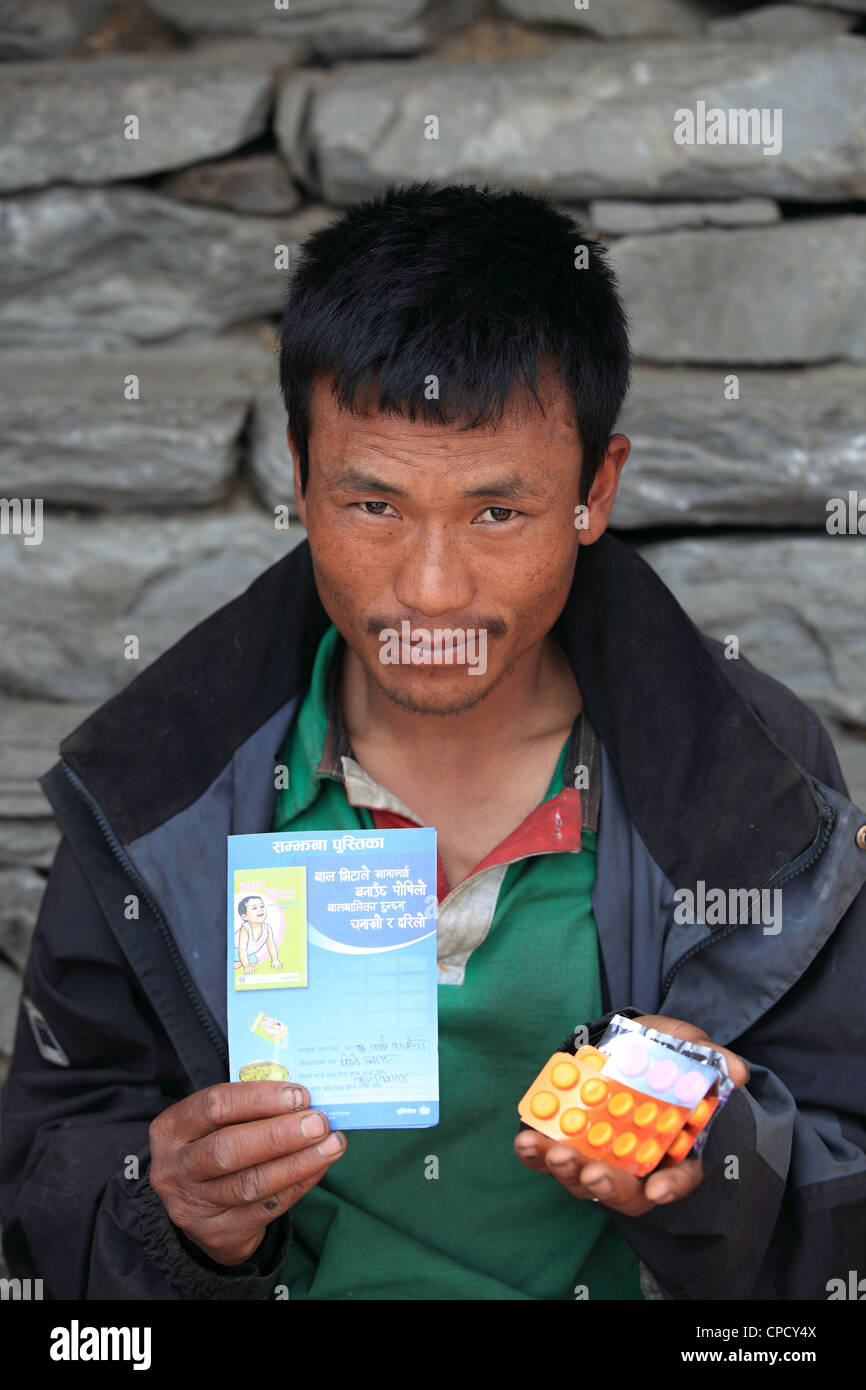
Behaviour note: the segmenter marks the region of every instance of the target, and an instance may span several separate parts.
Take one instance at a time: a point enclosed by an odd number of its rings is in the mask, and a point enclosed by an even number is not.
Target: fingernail
[[[327,1127],[327,1123],[325,1118],[320,1112],[314,1111],[303,1119],[301,1125],[301,1129],[304,1136],[310,1138],[325,1134]]]
[[[610,1179],[603,1178],[588,1184],[594,1192],[601,1196],[609,1196],[613,1191],[613,1184]]]
[[[283,1103],[286,1109],[291,1110],[304,1108],[306,1101],[304,1093],[296,1087],[290,1086],[286,1086],[283,1090]]]
[[[672,1201],[675,1195],[673,1191],[666,1189],[659,1195],[653,1197],[653,1201],[658,1204],[663,1204]]]
[[[328,1157],[342,1151],[343,1145],[343,1140],[340,1132],[332,1132],[322,1143],[316,1146],[319,1153],[323,1156]]]
[[[521,1157],[528,1159],[535,1159],[538,1154],[538,1150],[534,1145],[530,1146],[521,1145],[520,1152]]]

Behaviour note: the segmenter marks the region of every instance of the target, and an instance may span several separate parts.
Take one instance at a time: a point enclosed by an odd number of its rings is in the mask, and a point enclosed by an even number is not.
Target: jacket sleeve
[[[849,1284],[850,1271],[866,1274],[866,1029],[862,1002],[866,989],[866,890],[862,889],[797,983],[740,1037],[726,1044],[751,1066],[749,1085],[737,1090],[713,1122],[703,1156],[704,1179],[688,1197],[634,1218],[611,1215],[669,1299],[827,1299]],[[826,786],[848,795],[831,740],[812,712],[796,701],[789,721],[767,719],[768,727],[808,771]]]
[[[664,1297],[683,1300],[739,1299],[826,1300],[837,1288],[848,1287],[850,1271],[863,1272],[866,1255],[866,1122],[846,1109],[853,1103],[838,1087],[835,1110],[793,1097],[772,1069],[754,1064],[754,1048],[740,1040],[732,1047],[751,1063],[750,1086],[738,1089],[713,1123],[703,1155],[704,1179],[688,1197],[634,1218],[610,1213],[626,1239],[653,1275]]]
[[[0,1152],[0,1215],[4,1224],[3,1251],[13,1276],[42,1278],[45,1296],[55,1299],[267,1299],[273,1290],[290,1241],[289,1215],[272,1223],[261,1246],[246,1264],[232,1268],[220,1267],[195,1248],[173,1224],[149,1180],[149,1126],[162,1110],[193,1089],[156,1015],[138,987],[67,840],[61,840],[42,903],[23,983],[23,996],[38,1008],[71,1063],[67,1067],[42,1055],[22,1006],[10,1072],[2,1092],[2,1148]]]

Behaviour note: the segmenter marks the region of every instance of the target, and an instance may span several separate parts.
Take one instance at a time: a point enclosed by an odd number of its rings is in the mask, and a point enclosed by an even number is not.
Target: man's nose
[[[394,585],[395,596],[401,606],[420,615],[431,616],[464,612],[471,606],[475,592],[474,583],[465,557],[455,539],[442,527],[414,537],[400,561]]]

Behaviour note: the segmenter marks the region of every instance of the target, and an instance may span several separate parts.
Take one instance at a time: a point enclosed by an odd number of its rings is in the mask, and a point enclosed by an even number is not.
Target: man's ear
[[[286,434],[288,446],[293,464],[293,472],[295,505],[302,525],[306,526],[306,504],[301,492],[301,485],[299,461],[299,454],[289,426],[287,426]]]
[[[585,546],[596,542],[607,528],[622,471],[631,449],[630,440],[624,434],[615,434],[610,437],[601,466],[596,474],[588,499],[588,511],[586,524],[579,530],[579,543]]]

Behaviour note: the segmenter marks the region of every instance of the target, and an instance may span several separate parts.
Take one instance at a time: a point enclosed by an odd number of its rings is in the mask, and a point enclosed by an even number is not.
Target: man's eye
[[[357,504],[363,508],[383,508],[388,507],[391,505],[382,501],[367,501]],[[364,514],[380,516],[387,514],[380,511],[369,511]]]
[[[502,507],[491,506],[487,508],[479,515],[483,516],[485,512],[493,514],[500,514],[492,516],[495,522],[503,522],[509,520],[513,516],[519,515],[515,510]]]

